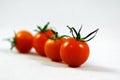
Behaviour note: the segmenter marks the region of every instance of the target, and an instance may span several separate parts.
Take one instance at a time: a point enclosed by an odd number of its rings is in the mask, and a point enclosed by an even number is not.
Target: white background
[[[120,78],[120,51],[119,53],[120,45],[120,35],[119,37],[120,31],[120,0],[0,0],[0,80],[54,80],[119,80]],[[26,29],[30,31],[34,34],[35,34],[34,29],[36,29],[36,25],[43,25],[47,23],[49,20],[50,22],[50,26],[54,28],[61,34],[69,34],[69,30],[66,27],[66,25],[73,26],[78,29],[81,25],[82,23],[83,27],[82,34],[83,36],[99,27],[100,29],[96,37],[88,43],[90,47],[91,52],[89,58],[86,63],[81,66],[82,67],[75,68],[71,68],[66,65],[67,64],[53,62],[47,58],[42,57],[34,54],[19,54],[14,48],[11,52],[10,48],[10,44],[9,43],[4,41],[3,39],[13,36],[13,30],[18,31],[22,29]]]

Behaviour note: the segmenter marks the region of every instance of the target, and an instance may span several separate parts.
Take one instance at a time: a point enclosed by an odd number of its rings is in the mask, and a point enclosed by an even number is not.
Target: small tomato
[[[47,29],[47,28],[49,24],[49,22],[44,26],[43,30],[39,25],[38,28],[39,30],[34,37],[33,41],[33,45],[37,53],[42,56],[46,56],[44,49],[44,45],[45,43],[48,39],[48,37],[50,37],[54,35],[54,33],[51,29]]]
[[[28,53],[31,49],[33,46],[33,35],[29,32],[25,30],[22,30],[16,33],[15,34],[14,38],[11,39],[13,40],[8,39],[8,41],[10,41],[12,46],[11,49],[14,47],[16,47],[17,50],[21,53]]]
[[[75,38],[69,38],[61,45],[60,52],[60,53],[62,60],[70,66],[72,67],[76,67],[82,64],[88,59],[89,53],[90,52],[88,44],[84,42],[76,40]]]
[[[90,40],[95,37],[96,33],[97,33],[98,29],[97,29],[86,36],[87,37],[81,38],[80,32],[82,28],[83,27],[80,28],[78,32],[72,27],[71,29],[68,25],[67,27],[70,29],[70,33],[71,32],[73,37],[68,38],[61,46],[60,51],[60,55],[62,60],[71,67],[77,67],[81,65],[88,59],[90,51],[88,44],[86,42]],[[88,40],[84,40],[90,36],[90,35],[94,34],[95,32],[95,35],[89,39]],[[76,36],[72,33],[75,32]]]
[[[58,34],[54,35],[57,37],[55,37],[52,39],[48,39],[45,44],[44,49],[47,56],[48,57],[52,60],[55,61],[59,62],[62,61],[60,55],[60,47],[61,45],[66,39],[62,37],[60,38],[57,36],[56,35]]]

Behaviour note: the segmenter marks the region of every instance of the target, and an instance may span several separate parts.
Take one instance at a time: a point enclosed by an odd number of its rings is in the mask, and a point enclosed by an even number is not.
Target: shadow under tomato
[[[67,65],[61,62],[57,62],[53,61],[47,57],[45,56],[41,56],[34,52],[30,52],[32,53],[27,54],[30,59],[34,60],[39,63],[43,65],[51,67],[55,67],[62,68],[67,67]]]
[[[56,62],[49,59],[49,61],[43,63],[43,65],[45,65],[53,67],[62,68],[66,68],[68,66],[62,62]]]
[[[97,72],[101,72],[112,73],[120,73],[119,70],[108,67],[97,65],[92,64],[88,63],[90,64],[85,64],[82,66],[75,69],[85,71]]]

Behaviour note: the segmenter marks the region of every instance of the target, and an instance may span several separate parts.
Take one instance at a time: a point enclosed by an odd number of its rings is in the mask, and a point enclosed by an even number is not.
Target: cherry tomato
[[[34,37],[33,41],[33,45],[37,53],[42,56],[46,56],[44,49],[44,46],[45,42],[49,39],[47,38],[54,35],[54,33],[51,29],[47,29],[49,23],[47,23],[42,30],[38,25],[38,29],[40,29],[36,34]]]
[[[15,37],[16,42],[15,45],[16,48],[19,52],[24,53],[28,53],[31,49],[33,46],[33,37],[31,33],[27,31],[23,30],[23,31],[18,32]]]
[[[59,62],[62,61],[60,55],[60,48],[61,44],[65,41],[65,38],[62,38],[58,39],[54,39],[56,40],[52,39],[48,39],[45,44],[44,49],[47,56],[48,57],[52,60],[55,61]]]
[[[89,53],[90,52],[88,44],[85,42],[79,41],[74,38],[68,38],[61,46],[60,51],[60,55],[63,61],[69,65],[69,66],[73,67],[77,67],[82,64],[88,59]]]
[[[10,39],[7,40],[11,42],[11,50],[13,47],[17,47],[15,48],[21,53],[28,53],[31,49],[33,46],[33,35],[29,32],[25,30],[22,30],[16,33],[15,34],[14,38]]]
[[[60,51],[60,55],[62,60],[71,67],[77,67],[84,63],[88,58],[89,56],[90,50],[88,44],[86,42],[94,38],[98,30],[99,29],[97,29],[89,34],[85,37],[81,38],[80,32],[82,28],[82,26],[77,33],[77,31],[76,31],[74,27],[70,28],[71,27],[67,26],[70,30],[70,32],[71,32],[73,37],[68,38],[61,46]],[[95,35],[89,39],[87,41],[86,38],[87,38],[93,34],[95,33]]]

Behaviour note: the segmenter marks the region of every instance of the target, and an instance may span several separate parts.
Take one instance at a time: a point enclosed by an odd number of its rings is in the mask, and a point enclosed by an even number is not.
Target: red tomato
[[[73,67],[77,67],[84,63],[88,58],[90,50],[89,51],[89,47],[86,42],[76,40],[75,38],[68,38],[61,46],[60,51],[60,55],[63,61],[69,65],[69,66]]]
[[[36,35],[34,36],[33,45],[37,53],[42,56],[47,56],[45,55],[44,46],[45,42],[49,39],[47,38],[50,37],[54,35],[54,33],[51,29],[47,29],[48,25],[49,25],[49,21],[42,29],[39,25],[38,27],[39,31],[37,30],[38,31]]]
[[[54,39],[56,40],[50,39],[48,39],[45,44],[44,49],[47,56],[48,57],[52,60],[55,61],[59,62],[62,61],[60,55],[60,48],[61,44],[65,41],[65,38],[62,38],[58,39]]]
[[[47,32],[39,32],[34,36],[33,45],[35,49],[39,55],[46,56],[44,49],[45,42],[49,39],[48,38],[47,36],[53,36],[55,34],[50,30],[45,31]]]
[[[77,33],[76,29],[73,27],[66,26],[69,28],[69,29],[73,37],[68,38],[61,46],[60,51],[60,55],[62,60],[70,66],[73,67],[77,67],[84,63],[88,58],[90,50],[88,44],[85,42],[89,41],[95,37],[97,32],[98,32],[99,29],[97,29],[90,33],[85,37],[81,37],[80,31],[81,33],[82,25],[80,28]],[[93,37],[90,37],[91,36]]]
[[[15,42],[14,45],[19,52],[22,53],[28,53],[31,49],[33,45],[33,37],[31,33],[25,30],[23,30],[19,31],[19,32],[15,34],[14,41]]]

